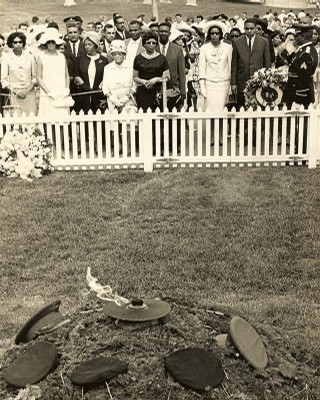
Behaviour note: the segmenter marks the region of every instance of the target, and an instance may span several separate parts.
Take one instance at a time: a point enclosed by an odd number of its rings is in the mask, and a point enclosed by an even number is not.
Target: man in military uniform
[[[285,87],[282,100],[287,106],[288,108],[304,106],[302,107],[307,108],[315,101],[315,95],[313,77],[318,64],[318,57],[316,49],[312,43],[313,27],[310,25],[297,25],[295,28],[295,37],[294,46],[290,49],[288,46],[288,60],[289,64],[288,81]],[[302,152],[306,154],[307,148],[308,123],[307,118],[304,118],[303,131]],[[300,122],[298,118],[296,118],[295,131],[295,152],[299,151],[298,147],[299,139],[299,126]]]
[[[312,43],[313,27],[310,25],[300,25],[295,27],[295,43],[298,48],[293,47],[287,49],[289,53],[288,58],[289,66],[288,77],[288,81],[285,87],[282,101],[290,108],[292,107],[293,103],[304,106],[306,108],[315,101],[314,85],[313,80],[313,74],[315,73],[318,63],[318,57],[316,49]]]

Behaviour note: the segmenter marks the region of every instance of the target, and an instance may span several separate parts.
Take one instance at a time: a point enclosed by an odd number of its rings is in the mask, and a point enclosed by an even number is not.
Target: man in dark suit
[[[265,68],[270,68],[271,64],[269,45],[268,40],[261,36],[256,35],[256,20],[249,18],[245,21],[244,26],[245,34],[234,40],[231,70],[231,88],[233,93],[237,95],[237,103],[239,108],[245,106],[245,100],[244,91],[247,82],[258,69]]]
[[[186,83],[185,60],[182,48],[179,46],[169,41],[169,39],[171,32],[171,23],[163,22],[159,24],[159,50],[167,59],[169,65],[170,79],[167,85],[167,106],[169,111],[172,111],[175,107],[179,112],[184,104],[184,100],[186,97]],[[180,124],[180,119],[177,122],[177,137],[178,151],[181,143]],[[172,119],[169,122],[169,146],[172,147]]]
[[[116,15],[114,18],[114,25],[116,29],[115,39],[120,40],[124,40],[131,37],[129,33],[126,29],[126,23],[124,19],[121,15]]]
[[[168,109],[171,111],[174,106],[179,110],[180,110],[186,96],[186,84],[185,61],[183,51],[181,47],[169,41],[171,31],[171,27],[169,23],[163,22],[159,24],[159,49],[160,53],[164,55],[167,59],[169,66],[170,75],[170,79],[167,86],[168,90],[167,97],[168,95]]]
[[[103,48],[102,52],[107,54],[108,62],[110,57],[110,63],[112,58],[111,55],[111,50],[112,42],[115,38],[116,30],[113,24],[108,23],[104,26],[103,31]]]
[[[70,81],[70,92],[74,93],[78,92],[78,87],[74,84],[74,79],[76,75],[76,71],[77,59],[78,57],[86,54],[83,42],[83,40],[80,36],[80,31],[78,25],[74,22],[67,22],[67,32],[65,40],[65,47],[64,54],[66,58],[67,62],[68,69]],[[74,99],[75,103],[72,109],[77,109],[78,96],[75,96]]]

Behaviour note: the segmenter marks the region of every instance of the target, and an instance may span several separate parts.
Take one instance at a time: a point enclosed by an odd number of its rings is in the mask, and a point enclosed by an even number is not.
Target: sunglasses
[[[146,44],[153,45],[157,45],[157,42],[153,41],[146,41]]]
[[[24,43],[21,41],[14,41],[11,43],[16,44]]]
[[[220,35],[220,32],[210,32],[210,35]]]
[[[240,35],[230,35],[231,38],[236,38],[240,37]]]

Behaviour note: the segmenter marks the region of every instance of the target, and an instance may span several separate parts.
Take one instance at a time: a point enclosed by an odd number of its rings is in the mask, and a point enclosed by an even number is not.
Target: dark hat
[[[53,370],[57,363],[58,353],[56,346],[48,342],[38,342],[31,347],[15,360],[4,372],[4,380],[10,385],[21,388],[29,384],[34,384],[40,381],[48,375]]]
[[[303,33],[307,32],[311,30],[311,31],[313,30],[313,26],[311,25],[297,24],[293,24],[292,26],[295,30],[295,34]]]
[[[249,323],[239,316],[236,316],[231,319],[230,326],[230,333],[231,342],[235,345],[239,352],[245,360],[255,368],[262,369],[266,367],[268,363],[268,358],[266,352],[265,347],[259,335]]]
[[[59,311],[59,307],[62,301],[58,300],[48,305],[43,308],[30,318],[20,330],[17,335],[15,341],[16,344],[28,342],[39,336],[50,332],[56,329],[64,324],[70,322]]]
[[[224,378],[224,372],[220,360],[213,354],[201,348],[189,348],[172,352],[165,360],[165,367],[172,377],[183,386],[198,391],[204,391],[217,386],[221,383]]]
[[[73,22],[80,22],[82,23],[83,21],[81,17],[79,16],[69,16],[71,17],[67,17],[64,19],[63,20],[64,23]]]
[[[94,359],[90,360],[81,364],[76,368],[73,371],[70,376],[71,381],[74,385],[83,386],[89,386],[98,385],[102,383],[111,379],[119,374],[127,371],[128,367],[127,363],[112,357],[101,357]]]
[[[128,304],[124,304],[119,306],[112,302],[107,303],[104,307],[106,314],[113,318],[124,321],[135,322],[145,322],[154,320],[162,318],[166,316],[171,310],[171,306],[167,303],[163,301],[159,300],[151,299],[134,299]]]
[[[63,22],[66,23],[73,22],[77,22],[74,16],[69,16],[71,17],[67,17],[63,19]]]
[[[213,15],[211,19],[212,20],[219,20],[223,19],[224,20],[228,20],[228,18],[226,14],[222,13],[217,13]]]

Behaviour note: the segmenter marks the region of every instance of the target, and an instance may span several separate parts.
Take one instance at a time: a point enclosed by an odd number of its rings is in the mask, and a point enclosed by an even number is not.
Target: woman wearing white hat
[[[205,98],[205,109],[215,112],[221,112],[227,103],[230,88],[231,74],[232,46],[222,40],[227,32],[227,27],[223,22],[214,20],[207,23],[204,30],[207,35],[206,42],[200,49],[199,64],[199,74],[201,95]]]
[[[39,43],[45,47],[44,52],[39,52],[39,56],[37,60],[37,82],[40,87],[39,114],[51,117],[55,115],[59,116],[59,118],[69,115],[69,108],[72,103],[72,99],[67,97],[69,94],[69,77],[66,59],[64,55],[59,50],[59,46],[65,42],[60,38],[57,30],[53,28],[48,28],[45,33],[41,36]]]
[[[126,56],[126,48],[124,40],[112,40],[110,52],[114,60],[113,62],[105,66],[102,86],[102,90],[108,101],[109,110],[112,111],[116,110],[121,112],[124,108],[128,110],[132,109],[137,109],[133,95],[134,96],[136,89],[136,85],[133,80],[133,67],[131,63],[126,62],[125,58]]]

